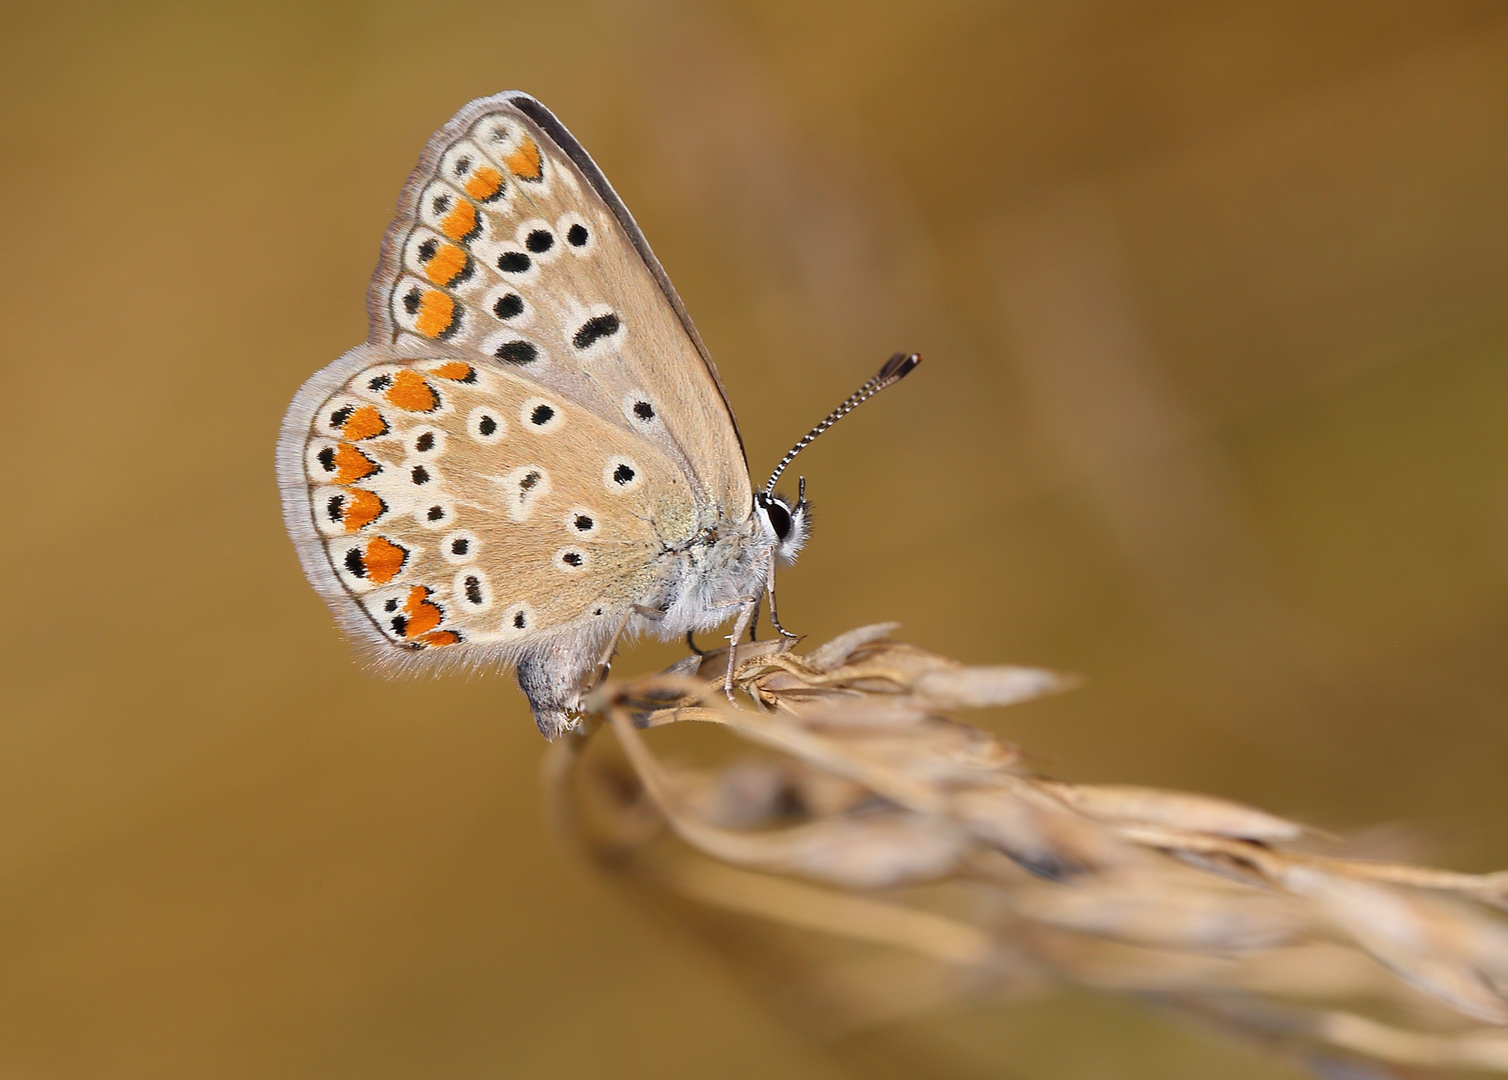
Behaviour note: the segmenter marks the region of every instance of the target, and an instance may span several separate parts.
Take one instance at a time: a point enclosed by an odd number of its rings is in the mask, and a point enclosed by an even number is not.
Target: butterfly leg
[[[600,655],[596,665],[596,674],[590,688],[594,688],[606,680],[610,673],[612,662],[617,648],[626,629],[629,619],[635,612],[631,609],[622,619]]]
[[[746,598],[740,612],[733,631],[729,636],[728,665],[726,670],[724,686],[725,694],[730,701],[734,700],[734,687],[733,683],[736,664],[736,651],[738,642],[751,623],[759,605],[759,596]]]
[[[778,617],[776,603],[775,580],[773,561],[769,570],[766,587],[769,600],[769,617],[772,624],[781,635],[788,639],[797,639],[799,636],[786,630],[780,622]]]

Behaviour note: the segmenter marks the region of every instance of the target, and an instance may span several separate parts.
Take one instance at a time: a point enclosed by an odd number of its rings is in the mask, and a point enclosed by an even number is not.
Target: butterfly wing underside
[[[654,556],[718,519],[746,520],[752,497],[741,442],[715,370],[672,288],[622,203],[569,133],[533,99],[515,92],[472,102],[432,138],[404,190],[368,295],[371,339],[309,380],[290,408],[279,445],[279,472],[288,524],[308,575],[348,630],[390,664],[553,655],[551,679],[568,684],[590,665],[596,648],[656,587]]]

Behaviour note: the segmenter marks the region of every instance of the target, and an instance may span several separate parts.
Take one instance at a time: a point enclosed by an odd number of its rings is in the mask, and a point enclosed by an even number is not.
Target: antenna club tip
[[[887,379],[897,380],[907,375],[921,362],[922,358],[919,353],[896,353],[888,360],[879,373],[879,377]]]

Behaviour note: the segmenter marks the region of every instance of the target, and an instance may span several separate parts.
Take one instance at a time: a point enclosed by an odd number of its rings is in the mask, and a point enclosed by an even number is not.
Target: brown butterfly
[[[524,93],[510,92],[471,102],[431,138],[399,200],[368,295],[370,338],[309,379],[285,415],[276,456],[285,520],[307,576],[343,625],[384,667],[404,669],[435,665],[514,665],[541,731],[551,739],[572,727],[582,693],[596,681],[624,632],[648,631],[667,639],[735,620],[734,643],[751,623],[763,593],[773,594],[775,560],[792,561],[809,534],[808,502],[774,495],[774,482],[795,454],[848,410],[910,372],[920,357],[899,354],[785,457],[764,489],[754,493],[736,423],[712,361],[642,233],[591,158],[548,110]]]

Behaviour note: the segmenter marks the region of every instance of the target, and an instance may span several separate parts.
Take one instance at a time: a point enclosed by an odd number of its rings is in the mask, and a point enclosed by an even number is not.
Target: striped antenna
[[[922,358],[918,353],[895,353],[885,364],[876,375],[865,383],[792,447],[775,468],[763,490],[766,497],[772,494],[779,477],[795,457],[824,432],[865,401],[902,379],[919,364]]]

